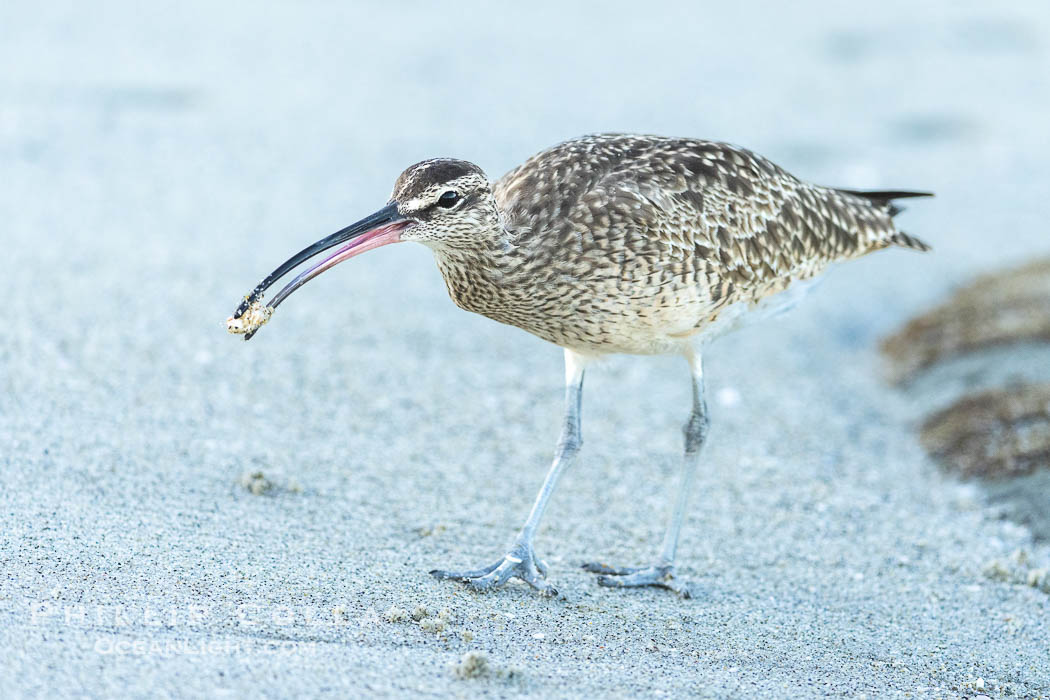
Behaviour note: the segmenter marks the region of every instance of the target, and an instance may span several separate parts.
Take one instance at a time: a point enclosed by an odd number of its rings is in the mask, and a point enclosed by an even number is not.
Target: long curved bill
[[[259,299],[268,288],[301,264],[325,251],[341,245],[339,249],[320,262],[304,271],[283,287],[263,311],[263,318],[268,319],[270,314],[279,304],[297,289],[318,275],[337,264],[368,250],[399,241],[401,232],[411,222],[399,214],[396,202],[392,202],[371,215],[303,249],[283,263],[269,275],[244,298],[228,322],[228,327],[234,332],[244,332],[245,340],[249,340],[257,331],[259,324],[246,331],[234,331],[234,322],[243,317],[251,308],[253,315]]]

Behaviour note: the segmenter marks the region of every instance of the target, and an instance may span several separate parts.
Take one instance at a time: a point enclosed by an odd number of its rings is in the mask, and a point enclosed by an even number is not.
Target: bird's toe
[[[504,562],[502,560],[488,566],[478,569],[462,571],[453,571],[436,569],[429,571],[430,575],[440,580],[465,580],[483,577],[495,570]]]
[[[537,568],[533,570],[518,571],[515,575],[535,589],[542,595],[549,597],[554,597],[558,595],[558,590],[545,580],[546,574],[546,566],[542,569]]]
[[[546,562],[537,558],[538,559],[534,559],[534,564],[537,570],[540,577],[546,578],[548,574],[549,568]]]
[[[547,564],[535,557],[531,547],[517,545],[498,562],[479,569],[464,571],[449,571],[436,569],[429,572],[434,577],[443,580],[456,580],[462,582],[475,591],[486,591],[501,587],[511,578],[517,578],[525,582],[545,596],[556,596],[559,592],[545,580],[548,570]]]
[[[597,562],[589,562],[581,565],[582,570],[592,573],[601,574],[607,576],[625,576],[640,571],[645,567],[616,567]]]
[[[598,584],[605,587],[623,588],[634,587],[658,587],[673,591],[683,598],[691,598],[692,594],[688,585],[676,577],[675,567],[668,565],[656,565],[648,567],[612,567],[602,564],[585,564],[583,568],[588,571],[600,574],[597,579]]]
[[[463,583],[473,590],[480,592],[488,591],[500,586],[504,583],[494,571],[490,573],[482,576],[462,579]]]

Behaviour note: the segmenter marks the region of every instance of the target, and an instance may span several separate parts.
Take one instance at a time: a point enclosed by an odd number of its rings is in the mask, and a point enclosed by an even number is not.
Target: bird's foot
[[[527,583],[545,596],[553,597],[558,594],[557,590],[545,580],[548,569],[546,563],[536,557],[531,544],[517,543],[499,561],[479,569],[464,571],[431,570],[429,573],[436,578],[444,580],[457,580],[478,591],[485,591],[501,587],[511,578],[517,578]]]
[[[600,563],[586,563],[581,567],[586,571],[599,574],[597,581],[599,585],[618,588],[651,586],[664,588],[673,591],[684,598],[691,598],[691,593],[687,584],[676,578],[675,566],[667,564],[659,564],[646,567],[629,567],[625,568],[613,567]]]

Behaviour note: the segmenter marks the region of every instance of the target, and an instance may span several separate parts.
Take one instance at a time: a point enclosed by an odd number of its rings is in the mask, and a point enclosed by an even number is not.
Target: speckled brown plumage
[[[452,297],[459,306],[524,329],[561,346],[585,353],[625,352],[643,354],[673,351],[693,336],[702,334],[725,309],[741,303],[752,305],[822,271],[829,263],[849,259],[895,244],[925,251],[925,244],[895,229],[889,197],[821,187],[802,182],[766,159],[732,145],[700,140],[609,134],[577,138],[541,152],[494,183],[490,189],[497,210],[475,219],[486,231],[473,230],[461,240],[444,237],[421,241],[432,246]],[[401,203],[430,188],[440,189],[459,176],[482,175],[464,162],[440,159],[410,167],[399,180],[393,198]]]

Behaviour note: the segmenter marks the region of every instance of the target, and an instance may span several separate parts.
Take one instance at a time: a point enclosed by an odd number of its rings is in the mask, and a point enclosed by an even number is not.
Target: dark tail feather
[[[925,197],[932,197],[933,193],[910,191],[860,191],[841,189],[840,192],[868,200],[877,206],[886,207],[891,217],[895,216],[903,211],[903,207],[896,206],[892,201],[898,199]],[[889,238],[889,243],[923,252],[931,250],[930,246],[921,240],[903,232],[898,232]]]
[[[862,191],[843,189],[838,191],[868,200],[878,205],[887,207],[891,216],[895,216],[903,211],[903,207],[896,206],[892,201],[898,199],[924,197],[932,197],[934,193],[911,191]]]

